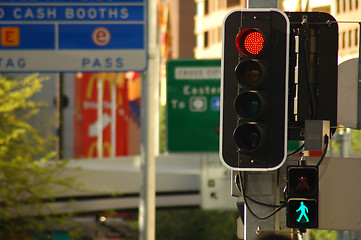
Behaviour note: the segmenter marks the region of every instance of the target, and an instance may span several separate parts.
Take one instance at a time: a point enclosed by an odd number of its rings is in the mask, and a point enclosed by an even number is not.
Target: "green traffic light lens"
[[[261,115],[264,105],[263,97],[257,92],[253,91],[248,91],[240,94],[239,94],[234,103],[235,109],[237,113],[241,118],[249,120],[255,119]]]
[[[257,87],[262,83],[263,77],[263,72],[262,67],[259,61],[253,60],[245,60],[247,61],[240,62],[237,66],[235,71],[236,73],[237,81],[242,85],[248,87]]]
[[[248,123],[240,125],[236,128],[233,135],[234,135],[234,139],[236,144],[242,152],[250,152],[255,150],[261,146],[263,141],[263,136],[264,134],[261,127],[255,124]]]

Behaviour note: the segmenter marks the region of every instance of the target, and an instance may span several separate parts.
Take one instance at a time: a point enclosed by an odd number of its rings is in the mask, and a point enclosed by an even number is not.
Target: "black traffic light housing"
[[[334,133],[337,127],[337,108],[338,66],[338,25],[336,20],[332,15],[322,12],[286,12],[290,22],[290,54],[289,75],[288,120],[288,136],[289,140],[304,140],[304,134],[305,120],[329,120],[332,134]]]
[[[277,9],[246,9],[234,11],[228,14],[224,21],[221,87],[221,123],[220,146],[220,158],[224,165],[230,169],[244,171],[265,171],[274,170],[282,166],[286,159],[287,151],[287,115],[289,45],[289,32],[290,26],[288,18],[283,12]]]
[[[287,171],[287,222],[286,220],[287,227],[292,228],[304,229],[311,228],[318,228],[318,166],[288,166]]]

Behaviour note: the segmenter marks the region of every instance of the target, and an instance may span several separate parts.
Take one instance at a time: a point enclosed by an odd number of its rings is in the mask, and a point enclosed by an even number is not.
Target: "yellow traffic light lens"
[[[250,86],[255,87],[253,86],[257,86],[261,83],[262,79],[262,71],[261,67],[257,63],[253,61],[249,61],[245,66],[243,77],[244,81]]]
[[[257,87],[261,84],[263,80],[264,74],[263,68],[261,62],[256,60],[245,60],[247,61],[240,62],[237,66],[235,71],[236,73],[237,81],[242,85],[246,87]]]
[[[243,55],[248,56],[261,54],[265,46],[265,40],[263,34],[257,30],[252,28],[247,28],[238,33],[238,34],[236,38],[236,45],[238,49]]]

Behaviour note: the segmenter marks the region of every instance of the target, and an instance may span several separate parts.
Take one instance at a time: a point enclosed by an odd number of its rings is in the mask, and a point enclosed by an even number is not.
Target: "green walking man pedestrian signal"
[[[309,223],[309,219],[307,215],[308,211],[308,208],[305,206],[303,201],[300,202],[300,206],[296,211],[296,212],[300,212],[299,219],[298,217],[297,222],[301,222],[302,218],[304,217],[307,223],[308,221]]]
[[[301,229],[318,228],[318,187],[319,183],[318,178],[319,174],[317,166],[295,166],[289,165],[287,168],[287,198],[286,221],[286,226],[289,228],[296,228]]]

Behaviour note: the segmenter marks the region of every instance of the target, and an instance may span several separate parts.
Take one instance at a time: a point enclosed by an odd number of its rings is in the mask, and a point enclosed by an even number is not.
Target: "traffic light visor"
[[[263,34],[256,29],[252,28],[246,28],[239,32],[236,38],[236,44],[237,48],[243,55],[248,56],[257,55],[261,54],[264,48],[265,44],[265,40]]]

